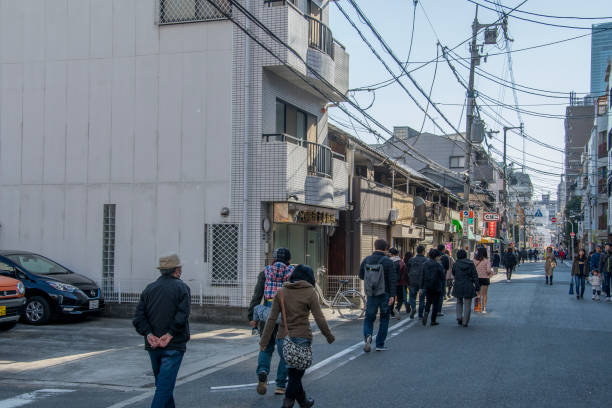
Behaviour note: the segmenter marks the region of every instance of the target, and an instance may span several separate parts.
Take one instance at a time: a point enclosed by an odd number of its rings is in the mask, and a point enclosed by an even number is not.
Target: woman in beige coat
[[[555,257],[554,256],[551,248],[547,248],[545,261],[545,268],[546,282],[547,286],[548,284],[552,285],[553,283],[553,274],[554,270],[557,266]]]

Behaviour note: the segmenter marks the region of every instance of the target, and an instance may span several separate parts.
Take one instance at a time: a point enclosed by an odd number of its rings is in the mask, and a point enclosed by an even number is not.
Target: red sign
[[[575,233],[573,232],[571,232],[570,235],[572,238],[575,237]]]
[[[555,217],[551,217],[551,221],[552,223],[556,223],[557,222],[557,218]]]
[[[494,238],[496,235],[496,222],[489,222],[488,225],[488,236]]]

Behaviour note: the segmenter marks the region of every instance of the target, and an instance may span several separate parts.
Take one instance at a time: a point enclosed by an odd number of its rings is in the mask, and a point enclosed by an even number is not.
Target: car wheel
[[[0,331],[4,331],[9,330],[15,327],[17,323],[16,321],[14,322],[4,323],[0,323]]]
[[[34,296],[28,299],[24,316],[26,322],[30,324],[39,325],[45,324],[49,321],[51,313],[51,309],[49,304],[47,300],[43,297],[39,296]]]

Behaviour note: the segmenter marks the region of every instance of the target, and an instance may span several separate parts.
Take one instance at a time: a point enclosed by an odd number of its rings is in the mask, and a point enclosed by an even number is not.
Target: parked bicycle
[[[365,309],[366,301],[364,296],[356,289],[349,289],[343,290],[344,286],[348,284],[350,280],[339,280],[339,287],[335,295],[331,301],[327,299],[317,282],[315,289],[321,302],[326,306],[331,308],[333,313],[338,312],[342,317],[350,320],[354,320],[363,317],[365,313]]]

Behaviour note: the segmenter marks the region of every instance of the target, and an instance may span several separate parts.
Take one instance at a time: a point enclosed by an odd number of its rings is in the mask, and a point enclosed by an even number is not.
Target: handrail
[[[309,22],[309,47],[314,48],[329,55],[334,60],[334,49],[333,45],[334,41],[331,29],[325,24],[312,16],[304,15],[304,16]]]
[[[305,141],[297,138],[288,134],[282,133],[273,133],[271,134],[263,134],[262,137],[267,143],[272,142],[286,142],[294,144],[300,146],[305,147]]]
[[[284,133],[277,133],[273,134],[262,134],[262,140],[267,143],[273,142],[290,143],[307,148],[307,154],[308,174],[321,177],[332,178],[333,172],[333,159],[345,160],[344,156],[334,152],[327,146],[316,143],[306,141]]]

